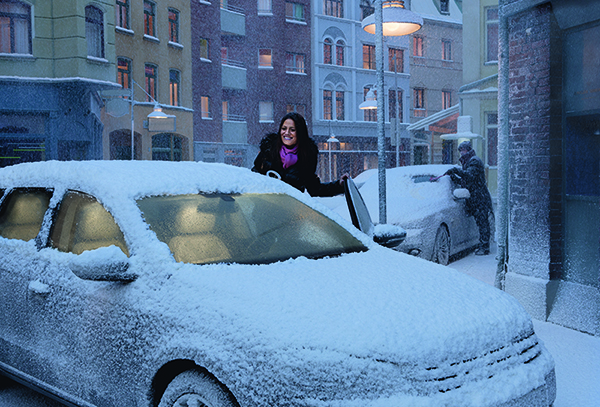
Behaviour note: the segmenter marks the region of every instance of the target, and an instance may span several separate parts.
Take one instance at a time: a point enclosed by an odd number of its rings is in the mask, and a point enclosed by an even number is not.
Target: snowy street
[[[556,365],[557,387],[557,397],[553,407],[596,407],[600,398],[600,338],[579,332],[550,323],[534,320],[535,329],[538,336],[544,343],[554,358]],[[57,407],[61,405],[32,392],[19,384],[9,381],[6,387],[0,387],[0,407]],[[450,264],[453,268],[489,284],[493,284],[496,267],[495,254],[495,247],[492,247],[492,255],[486,256],[476,256],[472,253],[465,257]]]

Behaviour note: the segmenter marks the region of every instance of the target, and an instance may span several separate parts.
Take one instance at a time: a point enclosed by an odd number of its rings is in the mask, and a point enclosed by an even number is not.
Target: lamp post
[[[385,125],[384,96],[383,36],[399,36],[411,34],[422,27],[423,21],[420,16],[404,8],[403,0],[375,0],[375,7],[374,14],[365,18],[362,22],[363,29],[367,32],[376,35],[376,63],[377,93],[382,96],[377,99],[377,116],[378,160],[379,200],[379,223],[387,223],[386,205],[385,144]]]
[[[327,139],[328,144],[329,160],[329,181],[332,181],[332,155],[331,157],[332,151],[332,147],[333,143],[339,143],[339,141],[333,134]]]

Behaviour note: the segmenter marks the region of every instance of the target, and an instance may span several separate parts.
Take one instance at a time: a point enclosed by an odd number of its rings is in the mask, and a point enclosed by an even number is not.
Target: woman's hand
[[[340,178],[339,183],[341,185],[343,185],[346,180],[350,177],[348,173],[344,173]]]

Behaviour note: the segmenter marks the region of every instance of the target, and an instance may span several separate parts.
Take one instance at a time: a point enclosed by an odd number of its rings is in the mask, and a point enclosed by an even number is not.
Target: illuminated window
[[[210,98],[207,96],[201,96],[201,115],[202,119],[209,119],[211,118],[210,109]]]
[[[343,0],[324,0],[323,4],[324,6],[324,14],[330,16],[334,17],[343,18]]]
[[[130,0],[116,0],[115,10],[116,12],[116,26],[121,28],[130,29]]]
[[[0,15],[0,53],[31,54],[31,38],[32,34],[31,21],[31,6],[19,1],[4,1],[0,3],[1,8]]]
[[[366,69],[372,69],[372,70],[376,69],[375,45],[363,44],[363,68]]]
[[[117,60],[117,82],[125,89],[130,89],[131,80],[131,60],[125,58],[119,57]]]
[[[146,98],[148,102],[152,102],[157,100],[157,77],[158,79],[157,70],[157,66],[150,64],[145,64],[145,81],[147,96]]]
[[[154,37],[156,36],[155,17],[156,19],[155,7],[156,9],[155,3],[145,0],[144,3],[144,34]]]
[[[324,40],[323,51],[323,63],[326,64],[332,64],[332,51],[333,43],[331,39],[327,38]]]
[[[419,57],[423,57],[424,56],[423,43],[423,37],[417,36],[413,36],[413,56]]]
[[[260,50],[259,48],[259,67],[263,67],[264,68],[268,67],[272,67],[272,50],[270,49],[261,48]]]
[[[404,53],[402,49],[389,48],[388,50],[389,58],[388,63],[390,71],[400,73],[405,72],[403,71],[404,61]]]
[[[179,13],[177,10],[170,8],[168,11],[169,34],[169,41],[176,43],[179,43]]]
[[[180,91],[180,72],[177,70],[170,70],[169,75],[169,85],[170,101],[170,105],[175,106],[180,106],[180,95],[179,97]]]

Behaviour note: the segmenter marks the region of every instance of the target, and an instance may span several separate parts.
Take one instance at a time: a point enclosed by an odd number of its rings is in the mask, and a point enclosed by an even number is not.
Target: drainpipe
[[[505,0],[499,0],[499,51],[498,94],[498,200],[496,219],[496,235],[498,244],[497,267],[494,284],[495,287],[503,290],[505,285],[505,277],[508,266],[509,200],[509,136],[510,132],[509,119],[509,51],[508,28],[508,18],[533,8],[541,4],[551,2],[547,0],[524,0],[504,6]]]

